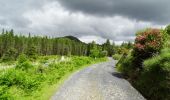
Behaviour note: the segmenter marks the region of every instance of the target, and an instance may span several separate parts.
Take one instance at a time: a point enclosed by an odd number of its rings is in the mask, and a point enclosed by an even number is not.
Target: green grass
[[[54,84],[50,86],[48,85],[44,86],[41,90],[42,91],[40,91],[36,94],[31,97],[32,98],[28,97],[28,99],[35,99],[36,97],[36,100],[46,100],[51,99],[49,98],[55,94],[53,93],[56,93],[61,85],[63,84],[65,80],[69,78],[69,76],[76,72],[77,72],[85,68],[90,65],[100,62],[107,61],[107,59],[105,58],[100,59],[102,58],[98,59],[94,61],[90,62],[90,64],[86,64],[82,66],[80,66],[76,69],[72,70],[74,71],[69,71],[56,83],[58,84]]]
[[[1,89],[0,95],[0,99],[23,100],[48,100],[58,89],[61,84],[63,84],[64,80],[68,79],[69,76],[76,71],[80,70],[84,68],[89,65],[100,62],[105,61],[106,61],[106,58],[99,58],[95,59],[88,57],[78,57],[74,56],[70,58],[66,58],[66,60],[64,61],[60,61],[60,57],[52,56],[54,57],[40,57],[35,61],[33,61],[39,64],[37,65],[33,65],[32,62],[22,60],[23,58],[19,60],[21,62],[16,65],[20,67],[18,67],[9,69],[9,70],[2,72],[1,71],[0,78],[1,78],[0,83],[0,91]],[[45,66],[46,63],[48,63],[48,66]]]

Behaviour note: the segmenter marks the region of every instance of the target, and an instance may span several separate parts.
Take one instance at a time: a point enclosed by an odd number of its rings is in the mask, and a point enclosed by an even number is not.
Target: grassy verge
[[[44,86],[41,91],[38,91],[40,92],[34,95],[30,98],[28,99],[35,99],[36,97],[36,100],[49,100],[54,94],[55,93],[57,92],[60,87],[64,82],[66,80],[74,73],[84,69],[89,66],[97,63],[107,61],[107,58],[99,58],[93,61],[89,64],[84,64],[86,65],[79,66],[79,68],[75,69],[72,71],[68,72],[63,76],[62,77],[57,83],[50,86],[48,85]]]
[[[60,85],[63,84],[64,80],[66,79],[74,72],[84,68],[89,65],[100,62],[106,61],[106,58],[101,58],[95,59],[88,57],[74,57],[76,56],[68,58],[64,61],[60,61],[56,58],[50,57],[50,60],[46,58],[41,60],[39,58],[38,61],[41,62],[37,65],[33,64],[32,63],[25,60],[19,60],[20,63],[17,63],[16,68],[12,68],[0,74],[0,99],[23,100],[48,100],[57,90]]]

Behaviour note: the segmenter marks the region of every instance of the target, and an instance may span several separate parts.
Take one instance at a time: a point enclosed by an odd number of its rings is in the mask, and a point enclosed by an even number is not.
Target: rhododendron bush
[[[134,47],[130,55],[131,56],[130,61],[127,61],[129,63],[131,63],[129,67],[127,67],[128,65],[126,63],[126,58],[127,59],[129,58],[127,57],[123,57],[124,60],[120,60],[119,63],[121,63],[116,65],[123,67],[124,67],[125,71],[127,68],[131,68],[135,71],[133,72],[137,72],[136,74],[143,68],[143,64],[144,60],[145,60],[155,55],[159,54],[160,51],[163,46],[163,39],[164,41],[163,35],[164,35],[160,29],[146,29],[146,30],[139,32],[135,35],[137,35],[135,40]],[[119,68],[122,69],[124,68]],[[136,75],[131,75],[134,76]],[[123,65],[124,64],[126,65]]]
[[[155,54],[159,53],[160,49],[161,50],[163,42],[162,35],[161,31],[158,29],[146,29],[145,31],[137,33],[137,37],[136,37],[134,46],[133,55],[136,59],[134,59],[136,63],[136,66],[137,64],[140,68],[142,65],[141,61],[142,62],[144,62],[142,61],[154,55]]]
[[[149,100],[170,100],[170,94],[169,96],[170,90],[170,25],[163,29],[147,29],[143,31],[141,31],[136,34],[136,38],[134,44],[133,50],[127,55],[122,56],[116,65],[118,70],[118,71],[122,72],[124,76],[126,76],[131,83],[136,89],[142,93],[145,98]]]

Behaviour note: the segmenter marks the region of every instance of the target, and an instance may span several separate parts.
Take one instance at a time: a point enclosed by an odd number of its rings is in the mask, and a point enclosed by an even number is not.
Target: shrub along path
[[[110,58],[111,59],[107,62],[93,65],[72,75],[60,88],[56,94],[50,99],[55,100],[145,100],[143,96],[135,89],[131,86],[129,82],[122,78],[121,74],[120,74],[116,72],[114,67],[115,63],[115,61]]]

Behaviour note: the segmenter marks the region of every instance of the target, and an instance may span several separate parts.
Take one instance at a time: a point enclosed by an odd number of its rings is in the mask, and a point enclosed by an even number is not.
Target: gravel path
[[[115,66],[115,61],[111,59],[108,62],[97,64],[91,66],[74,74],[61,86],[59,90],[51,99],[54,100],[145,100],[142,95],[137,92],[130,84],[129,82],[124,79],[123,79],[121,75],[115,71],[114,64]]]

